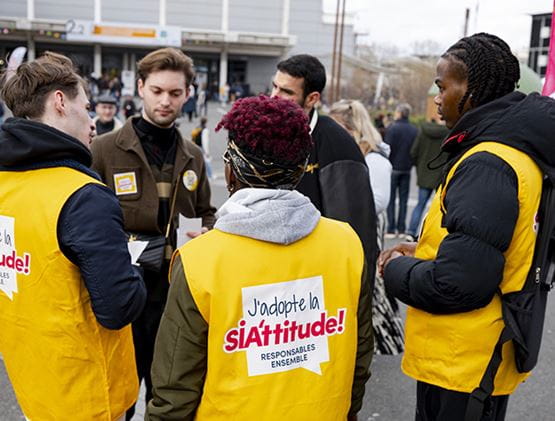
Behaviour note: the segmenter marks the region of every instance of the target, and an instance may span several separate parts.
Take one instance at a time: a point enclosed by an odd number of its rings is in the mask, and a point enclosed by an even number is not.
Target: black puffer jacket
[[[146,300],[146,290],[139,272],[131,266],[124,233],[122,213],[118,202],[112,191],[103,185],[95,184],[87,184],[72,195],[65,204],[58,219],[57,235],[60,248],[66,257],[79,268],[90,296],[93,311],[99,323],[108,329],[119,329],[133,321],[140,313]],[[0,171],[21,171],[55,167],[69,167],[82,172],[94,178],[99,179],[98,175],[89,169],[92,158],[87,148],[76,139],[52,127],[36,122],[18,118],[11,118],[6,121],[0,131]]]
[[[375,273],[375,262],[379,253],[376,238],[376,219],[375,208],[372,190],[369,180],[368,168],[361,152],[355,141],[346,130],[328,116],[318,115],[317,123],[311,135],[314,143],[310,153],[308,167],[296,189],[309,198],[323,216],[349,223],[358,235],[363,244],[368,268],[367,274],[372,286]]]
[[[385,272],[386,287],[388,291],[409,305],[431,313],[451,313],[467,311],[482,307],[490,302],[502,279],[505,261],[503,254],[509,247],[519,213],[517,176],[512,168],[498,156],[485,152],[478,152],[468,157],[460,164],[447,185],[444,201],[445,208],[442,223],[449,233],[441,242],[435,261],[426,261],[410,257],[399,257],[387,265]],[[449,155],[444,171],[445,175],[463,153],[480,142],[491,141],[509,145],[528,154],[549,177],[555,178],[555,100],[535,94],[526,95],[514,92],[466,113],[452,130],[442,149]]]

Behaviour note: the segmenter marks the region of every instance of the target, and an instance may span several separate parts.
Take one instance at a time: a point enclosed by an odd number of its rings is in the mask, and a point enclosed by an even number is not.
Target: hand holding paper
[[[181,246],[193,238],[195,238],[205,232],[207,232],[207,228],[202,227],[202,218],[188,218],[181,215],[179,217],[179,227],[177,235],[177,247]]]

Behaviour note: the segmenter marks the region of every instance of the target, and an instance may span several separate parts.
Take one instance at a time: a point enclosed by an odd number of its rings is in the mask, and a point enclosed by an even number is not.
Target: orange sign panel
[[[94,25],[93,30],[94,35],[110,36],[119,37],[128,37],[151,38],[156,38],[156,29],[141,28],[125,27],[109,26],[99,25]]]

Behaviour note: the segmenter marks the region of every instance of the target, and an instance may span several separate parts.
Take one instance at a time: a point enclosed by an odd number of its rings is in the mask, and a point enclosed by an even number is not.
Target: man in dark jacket
[[[272,95],[292,100],[300,105],[309,116],[311,133],[314,144],[310,153],[309,162],[304,175],[296,189],[310,198],[323,216],[348,222],[357,233],[363,244],[368,266],[368,279],[374,279],[373,262],[377,259],[376,226],[376,217],[373,196],[369,180],[368,170],[363,156],[353,138],[331,118],[319,115],[315,108],[320,99],[326,83],[325,68],[317,58],[301,53],[277,64],[277,71],[272,82],[273,86]]]
[[[95,109],[96,115],[93,120],[96,127],[96,134],[99,136],[122,127],[122,122],[116,117],[117,109],[117,100],[111,95],[104,94],[98,97],[96,101]]]
[[[404,372],[417,380],[417,420],[504,420],[507,407],[508,397],[529,374],[520,372],[515,363],[513,341],[502,344],[502,358],[495,378],[487,382],[493,386],[492,397],[482,389],[482,378],[505,327],[501,295],[521,290],[530,271],[537,235],[537,216],[544,176],[555,179],[555,100],[536,94],[525,95],[514,91],[520,77],[519,62],[505,42],[494,35],[482,33],[460,39],[438,61],[436,83],[440,90],[434,101],[450,132],[441,149],[449,156],[442,182],[433,200],[418,243],[404,243],[384,252],[380,258],[386,289],[408,305],[406,325],[406,348],[402,366]],[[480,409],[479,413],[464,415],[469,408]]]
[[[412,107],[408,104],[401,104],[397,106],[395,113],[395,121],[387,128],[384,141],[390,145],[391,149],[389,157],[392,167],[390,200],[387,210],[388,224],[386,238],[394,238],[396,234],[401,235],[405,233],[406,223],[406,215],[410,184],[410,175],[412,164],[410,152],[413,143],[417,135],[417,128],[408,121]],[[399,211],[396,215],[395,201],[396,203],[397,191],[399,198]]]
[[[27,419],[73,419],[77,410],[82,419],[118,419],[135,401],[139,385],[136,378],[130,323],[138,317],[145,303],[146,290],[138,271],[132,266],[122,225],[122,214],[114,193],[100,182],[96,173],[90,170],[91,156],[88,148],[94,132],[94,125],[88,113],[90,105],[85,93],[84,82],[74,71],[70,59],[57,54],[47,53],[35,61],[24,63],[4,85],[0,93],[15,117],[7,120],[0,131],[0,285],[0,349],[17,397]]]
[[[407,240],[412,242],[416,238],[418,229],[425,206],[432,193],[437,187],[440,181],[442,168],[442,164],[445,160],[445,156],[439,156],[442,142],[448,133],[448,129],[443,124],[437,124],[433,118],[430,122],[423,122],[418,135],[411,149],[410,154],[413,163],[416,167],[417,180],[417,184],[419,188],[418,198],[418,202],[412,213],[407,234]]]
[[[159,254],[156,265],[144,266],[144,276],[147,287],[147,303],[143,312],[137,321],[133,323],[133,336],[136,352],[138,376],[145,379],[147,401],[151,399],[151,388],[150,371],[156,334],[167,296],[169,260],[176,245],[176,233],[179,213],[190,218],[202,218],[203,231],[211,229],[215,221],[215,210],[210,203],[210,188],[201,149],[189,141],[184,141],[175,125],[176,120],[187,97],[187,91],[193,77],[192,60],[179,50],[171,48],[164,48],[148,54],[138,64],[138,91],[143,100],[142,117],[128,119],[122,128],[95,139],[92,145],[93,165],[110,188],[114,190],[123,210],[125,230],[156,238],[156,242],[165,241],[165,250]],[[134,409],[127,414],[128,420],[132,417]]]

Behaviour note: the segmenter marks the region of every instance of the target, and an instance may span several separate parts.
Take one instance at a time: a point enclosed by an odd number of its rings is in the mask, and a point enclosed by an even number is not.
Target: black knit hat
[[[100,95],[96,100],[96,104],[102,104],[100,103],[107,104],[117,105],[117,101],[113,96],[106,94],[102,95]]]

